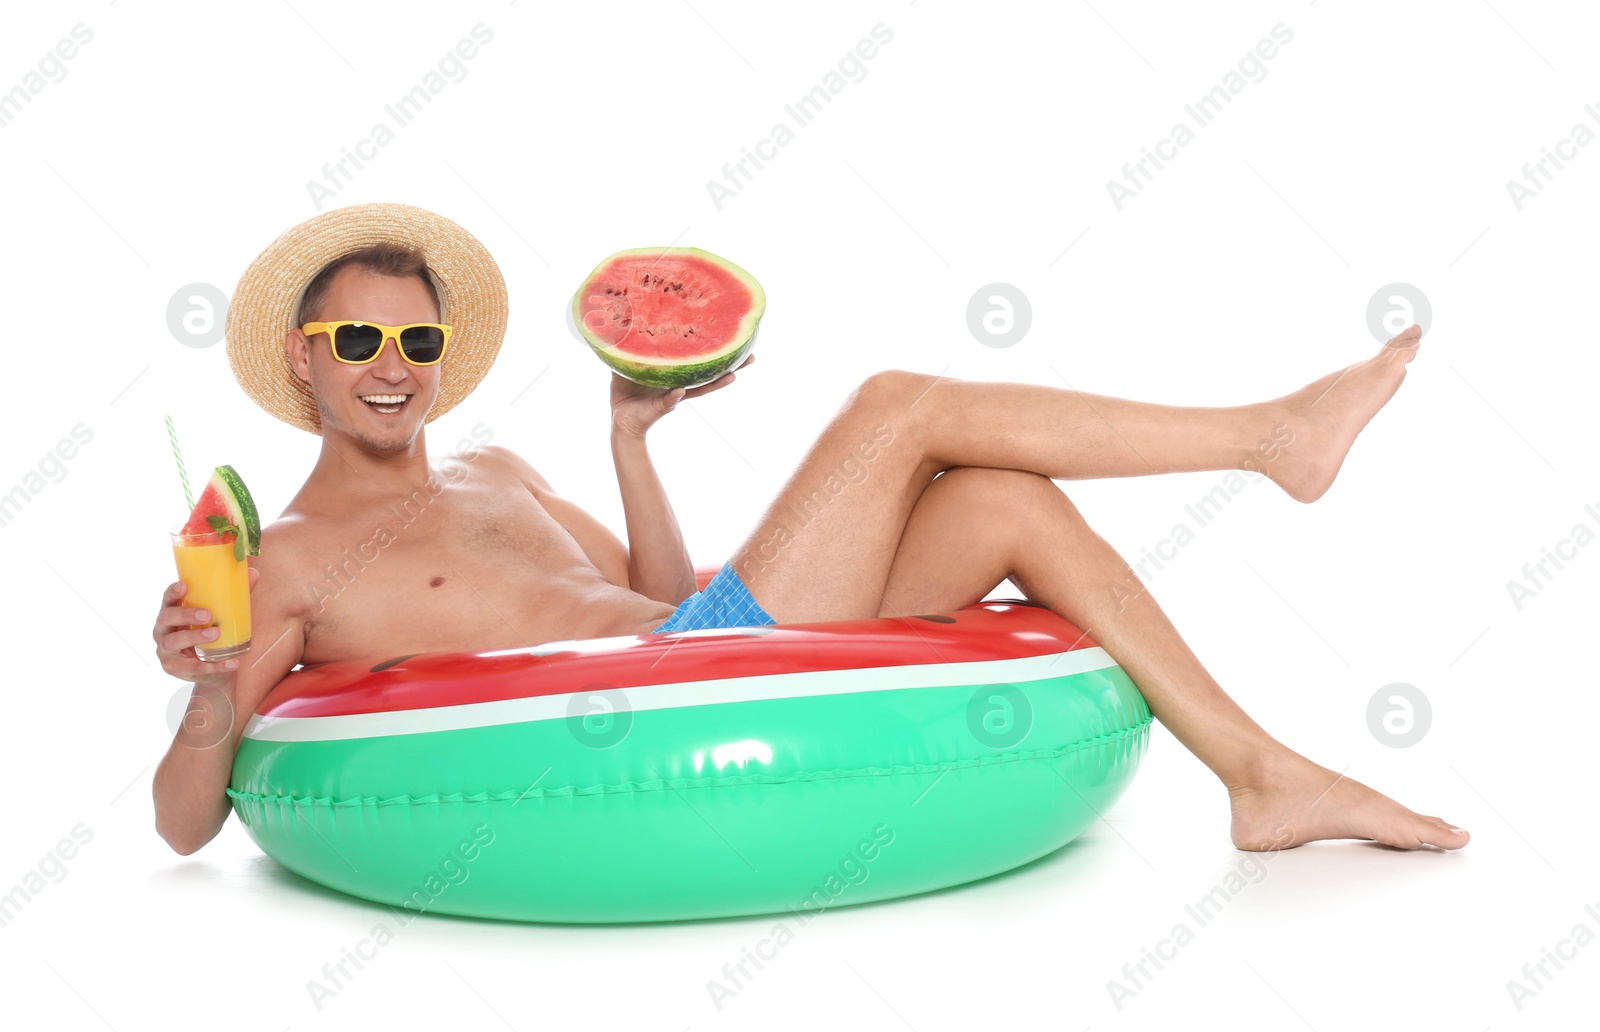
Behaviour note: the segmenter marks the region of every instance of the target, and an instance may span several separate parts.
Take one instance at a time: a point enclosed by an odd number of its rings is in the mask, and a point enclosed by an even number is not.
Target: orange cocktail
[[[172,533],[171,538],[179,579],[187,586],[182,606],[210,610],[211,625],[220,631],[218,638],[195,647],[196,657],[206,661],[223,661],[249,652],[251,636],[248,565],[243,555],[236,557],[236,547],[230,535],[213,533],[197,534]],[[193,625],[190,629],[200,629],[201,625]]]

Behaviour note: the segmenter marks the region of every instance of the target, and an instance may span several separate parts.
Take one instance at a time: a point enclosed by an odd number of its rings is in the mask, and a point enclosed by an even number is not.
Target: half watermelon
[[[216,535],[219,543],[233,541],[236,560],[242,560],[245,554],[260,555],[260,524],[258,512],[249,491],[232,466],[224,465],[216,468],[180,533],[184,535]]]
[[[575,331],[615,372],[637,383],[662,388],[690,387],[709,382],[738,366],[754,344],[757,328],[765,308],[765,294],[755,278],[734,263],[697,248],[644,248],[621,251],[598,264],[575,293],[569,311]]]

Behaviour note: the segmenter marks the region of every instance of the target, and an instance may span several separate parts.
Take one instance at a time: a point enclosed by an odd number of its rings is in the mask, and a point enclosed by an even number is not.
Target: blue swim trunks
[[[702,590],[696,591],[680,603],[672,615],[651,633],[712,628],[726,628],[775,624],[776,620],[761,608],[731,566],[731,559],[717,573]]]

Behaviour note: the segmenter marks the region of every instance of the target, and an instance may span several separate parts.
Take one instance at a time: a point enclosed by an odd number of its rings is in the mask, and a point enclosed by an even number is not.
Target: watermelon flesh
[[[757,280],[739,266],[701,249],[642,248],[618,252],[598,265],[575,293],[570,311],[575,330],[603,361],[622,376],[645,385],[664,388],[689,387],[709,382],[738,366],[753,346],[766,297]]]
[[[225,465],[216,468],[186,522],[180,530],[179,534],[200,536],[210,543],[234,542],[239,534],[243,534],[241,554],[258,555],[260,538],[259,516],[251,495],[233,467]],[[227,525],[239,529],[235,532],[220,533],[212,525],[212,518],[220,518]]]
[[[186,536],[200,536],[206,538],[209,543],[222,543],[222,537],[212,530],[207,519],[208,516],[220,516],[233,523],[229,510],[216,484],[208,483],[186,522],[179,532]]]

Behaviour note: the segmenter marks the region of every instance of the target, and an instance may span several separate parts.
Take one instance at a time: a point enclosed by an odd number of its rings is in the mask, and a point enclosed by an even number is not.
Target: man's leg
[[[896,551],[877,616],[947,612],[975,603],[1007,577],[1033,601],[1049,608],[1085,631],[1123,667],[1140,689],[1157,718],[1225,783],[1233,803],[1232,839],[1241,850],[1280,849],[1321,838],[1363,838],[1407,848],[1428,844],[1454,849],[1467,844],[1468,834],[1437,818],[1419,815],[1361,784],[1310,762],[1272,738],[1226,694],[1196,657],[1122,557],[1087,524],[1074,504],[1045,476],[1015,470],[976,467],[951,469],[932,481],[916,503]]]
[[[1396,391],[1421,333],[1413,326],[1372,357],[1273,401],[1225,408],[1181,407],[1131,401],[1036,385],[963,381],[896,370],[872,375],[845,401],[731,562],[760,605],[780,623],[861,618],[876,614],[897,543],[918,497],[940,471],[957,466],[1019,469],[1058,479],[1134,476],[1152,473],[1250,468],[1265,473],[1296,499],[1312,501],[1327,489],[1359,431]]]

